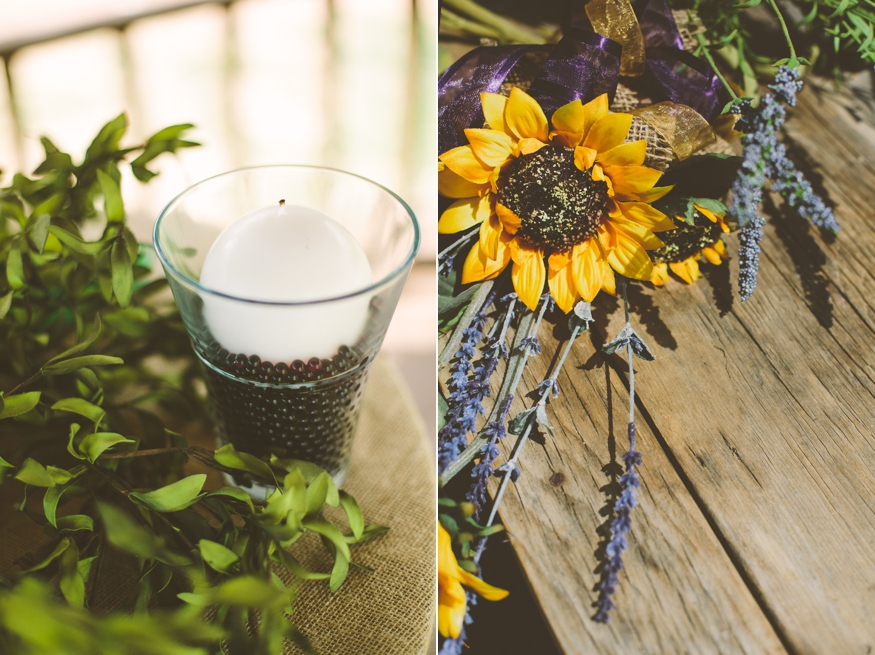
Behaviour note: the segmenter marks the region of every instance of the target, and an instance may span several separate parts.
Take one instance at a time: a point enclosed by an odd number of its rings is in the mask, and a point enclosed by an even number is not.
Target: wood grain
[[[622,325],[617,302],[601,300],[592,342],[580,338],[559,378],[563,394],[548,409],[558,429],[556,438],[528,445],[522,460],[523,475],[506,496],[501,513],[526,574],[561,647],[568,653],[869,653],[875,651],[875,478],[875,277],[871,271],[875,256],[875,142],[872,129],[855,121],[830,94],[805,91],[786,129],[794,157],[805,159],[834,201],[843,232],[830,244],[803,221],[777,209],[764,238],[759,287],[751,300],[743,304],[737,299],[735,257],[691,288],[675,280],[662,290],[637,288],[629,299],[638,313],[633,318],[658,357],[656,363],[636,363],[642,487],[611,625],[592,622],[597,545],[608,499],[604,466],[625,451],[626,391],[625,361],[593,355],[598,345]],[[540,336],[545,354],[531,360],[522,385],[530,390],[547,375],[548,358],[561,344],[545,325]],[[566,479],[559,487],[549,482],[558,472]],[[506,454],[514,442],[511,436],[502,444]]]

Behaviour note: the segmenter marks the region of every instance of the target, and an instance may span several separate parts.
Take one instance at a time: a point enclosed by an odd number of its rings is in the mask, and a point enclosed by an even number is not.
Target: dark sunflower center
[[[707,218],[696,212],[695,221],[697,225],[693,226],[675,219],[676,229],[659,233],[659,237],[666,245],[649,253],[654,262],[679,262],[697,254],[705,247],[711,247],[723,232],[718,223],[713,223]]]
[[[607,184],[603,181],[592,181],[591,170],[581,171],[574,165],[574,152],[569,149],[543,147],[535,153],[519,157],[499,182],[498,200],[521,218],[521,225],[516,235],[535,245],[553,251],[565,250],[594,236],[603,219],[605,206],[608,199]]]

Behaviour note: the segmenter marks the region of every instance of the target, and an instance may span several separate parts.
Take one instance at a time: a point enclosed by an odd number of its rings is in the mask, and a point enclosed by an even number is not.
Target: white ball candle
[[[203,287],[240,299],[273,303],[296,303],[335,298],[361,290],[372,283],[372,274],[367,257],[353,236],[341,224],[318,211],[304,207],[287,205],[281,200],[279,205],[256,210],[237,219],[221,233],[206,256],[200,278]],[[259,356],[263,361],[278,362],[332,357],[341,345],[352,346],[363,332],[370,298],[366,296],[302,305],[263,304],[223,298],[215,295],[204,295],[205,319],[215,339],[231,353]]]

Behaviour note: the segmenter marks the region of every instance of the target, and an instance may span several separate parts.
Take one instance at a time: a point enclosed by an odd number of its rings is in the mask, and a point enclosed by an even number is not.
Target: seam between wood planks
[[[674,471],[685,487],[709,526],[759,608],[789,655],[800,655],[799,651],[794,648],[781,622],[770,606],[761,590],[743,565],[743,560],[737,551],[723,533],[710,510],[682,466],[646,407],[640,390],[636,389],[635,407],[652,432]],[[615,357],[607,357],[606,362],[611,367],[628,391],[627,363]],[[757,343],[745,324],[732,312],[736,319],[752,340]]]

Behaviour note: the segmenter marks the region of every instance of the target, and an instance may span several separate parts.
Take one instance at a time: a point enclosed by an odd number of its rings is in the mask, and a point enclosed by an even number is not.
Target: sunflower
[[[479,225],[479,238],[473,243],[462,269],[463,284],[495,278],[512,262],[511,279],[519,298],[534,311],[546,282],[559,308],[568,313],[580,297],[589,303],[600,290],[616,293],[615,272],[640,280],[652,280],[653,266],[647,251],[666,245],[653,233],[674,229],[674,221],[650,205],[670,191],[672,187],[655,187],[662,173],[644,166],[646,141],[625,142],[632,122],[631,114],[609,112],[606,93],[585,104],[578,100],[559,108],[552,116],[552,130],[539,103],[518,88],[513,88],[509,97],[490,93],[480,94],[488,129],[465,129],[469,143],[446,152],[439,156],[439,193],[456,201],[441,214],[439,233],[456,233]]]
[[[700,276],[699,260],[703,258],[714,265],[719,265],[727,257],[724,244],[719,236],[730,231],[722,213],[712,211],[694,202],[694,225],[687,224],[682,217],[676,217],[677,229],[664,237],[667,245],[650,253],[654,261],[651,282],[657,286],[663,286],[669,279],[669,270],[688,284],[693,284]]]
[[[456,639],[460,635],[467,607],[467,599],[463,584],[473,590],[487,600],[497,601],[506,597],[509,592],[492,586],[460,568],[452,549],[451,538],[448,532],[439,523],[438,560],[438,585],[439,589],[438,630],[442,636]]]

